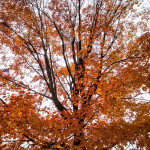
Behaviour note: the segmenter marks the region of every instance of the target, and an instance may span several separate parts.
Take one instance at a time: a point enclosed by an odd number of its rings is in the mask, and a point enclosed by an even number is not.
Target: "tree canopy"
[[[73,150],[77,149],[90,150],[96,149],[100,150],[119,149],[123,149],[131,144],[135,144],[136,148],[149,150],[150,146],[150,101],[147,101],[140,97],[143,91],[149,92],[150,82],[150,60],[150,34],[148,25],[150,17],[150,8],[146,7],[140,10],[142,1],[136,0],[93,0],[89,1],[81,0],[0,0],[0,56],[2,56],[2,64],[6,68],[1,68],[0,75],[0,89],[1,93],[0,102],[0,149],[64,149]],[[5,75],[3,69],[8,69]]]

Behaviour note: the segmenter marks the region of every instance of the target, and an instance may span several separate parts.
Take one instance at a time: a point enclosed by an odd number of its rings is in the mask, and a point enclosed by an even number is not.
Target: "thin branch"
[[[2,143],[9,142],[30,142],[32,140],[4,140],[6,141],[2,141]]]
[[[36,93],[40,95],[49,99],[53,100],[53,97],[48,96],[36,91],[32,89],[28,86],[21,82],[13,79],[10,79],[0,75],[0,77],[14,84],[18,87],[22,87],[23,88],[31,91],[35,93],[36,95]],[[17,84],[17,82],[18,82],[18,83]]]
[[[7,107],[8,107],[6,103],[3,99],[0,98],[0,101]]]

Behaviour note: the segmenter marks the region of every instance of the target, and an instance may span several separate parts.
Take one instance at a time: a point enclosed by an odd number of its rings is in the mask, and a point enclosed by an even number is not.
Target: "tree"
[[[73,0],[45,0],[2,0],[0,3],[0,15],[1,53],[3,56],[3,64],[8,64],[8,68],[10,72],[9,76],[4,76],[1,71],[0,77],[1,85],[1,99],[0,97],[1,117],[0,126],[1,142],[0,147],[6,149],[26,149],[25,147],[32,149],[96,149],[105,150],[114,148],[121,149],[130,144],[136,144],[136,148],[144,148],[149,149],[150,145],[150,119],[149,115],[150,105],[150,101],[141,100],[136,97],[142,94],[141,90],[149,92],[150,82],[149,66],[150,48],[150,34],[148,26],[149,14],[150,8],[143,12],[134,10],[141,4],[136,0],[97,0],[93,1]],[[140,15],[142,19],[135,23],[134,21]],[[142,33],[139,37],[137,32]],[[41,107],[46,103],[47,106]],[[47,105],[48,101],[51,104]]]

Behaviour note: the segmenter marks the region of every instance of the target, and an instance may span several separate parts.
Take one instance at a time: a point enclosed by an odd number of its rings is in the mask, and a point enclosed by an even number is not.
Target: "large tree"
[[[150,51],[150,35],[148,25],[150,9],[146,8],[143,10],[140,6],[140,0],[92,0],[94,1],[73,0],[1,0],[0,5],[0,38],[1,48],[0,53],[2,57],[2,65],[6,67],[7,73],[1,69],[0,76],[0,89],[1,93],[0,104],[1,113],[0,117],[0,149],[68,149],[91,149],[105,150],[114,148],[121,149],[130,144],[135,144],[137,149],[141,148],[150,149],[150,102],[138,97],[143,91],[148,92],[150,85],[149,63]]]

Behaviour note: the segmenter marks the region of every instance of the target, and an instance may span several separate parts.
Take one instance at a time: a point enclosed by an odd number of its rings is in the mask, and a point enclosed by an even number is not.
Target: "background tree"
[[[148,32],[149,10],[148,8],[143,11],[137,11],[134,9],[139,7],[139,0],[97,0],[93,1],[73,0],[52,0],[48,1],[40,0],[2,0],[0,3],[0,20],[1,50],[3,65],[8,64],[10,72],[6,77],[1,70],[0,78],[1,84],[1,99],[0,97],[1,117],[0,126],[1,142],[0,147],[7,149],[45,149],[100,149],[105,150],[114,148],[121,149],[130,144],[136,144],[136,148],[150,148],[150,119],[149,115],[150,105],[149,101],[144,101],[137,98],[137,96],[142,94],[142,90],[149,92],[150,82],[149,68],[150,46],[150,33]],[[140,16],[141,20],[135,21]],[[142,34],[138,37],[137,32]],[[47,106],[43,107],[44,103]]]

